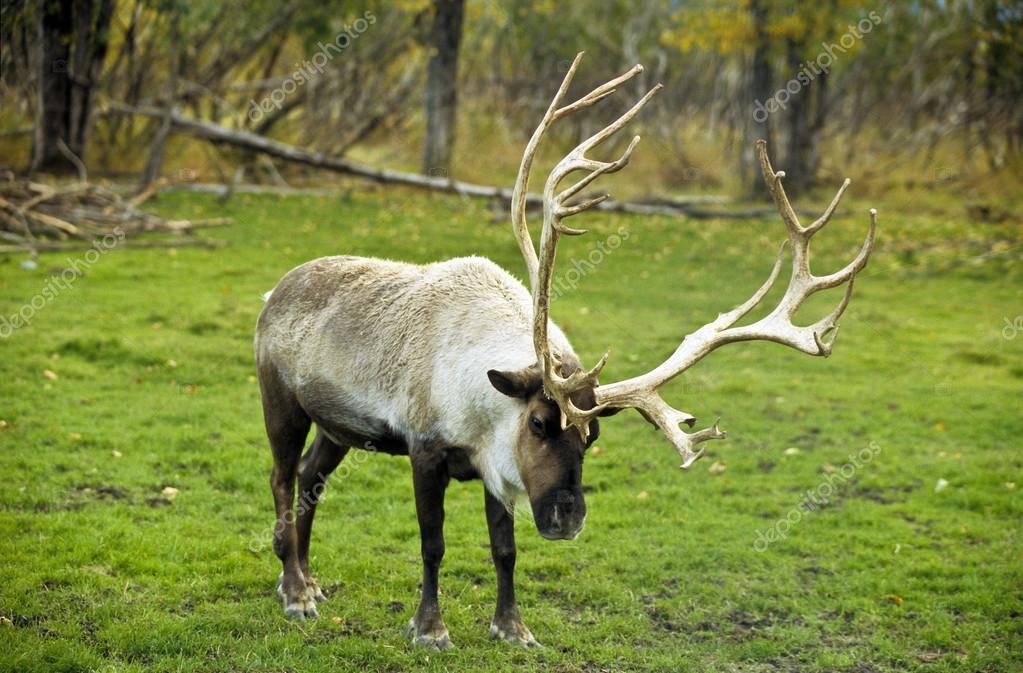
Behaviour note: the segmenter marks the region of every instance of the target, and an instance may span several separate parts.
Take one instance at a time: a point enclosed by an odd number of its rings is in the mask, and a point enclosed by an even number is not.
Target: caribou
[[[316,602],[326,599],[308,564],[313,517],[326,480],[352,448],[410,457],[423,567],[421,601],[405,632],[416,645],[440,649],[453,646],[438,605],[438,573],[444,553],[444,494],[450,480],[482,479],[491,553],[497,576],[497,605],[490,627],[491,637],[526,647],[539,646],[517,609],[513,576],[516,559],[513,507],[523,495],[528,501],[538,534],[550,540],[574,539],[583,528],[586,510],[581,482],[584,454],[599,435],[598,419],[633,407],[668,438],[687,469],[705,453],[701,443],[726,436],[717,424],[692,432],[696,418],[667,404],[658,390],[715,349],[734,342],[766,339],[818,357],[831,354],[839,320],[850,300],[855,277],[867,264],[875,236],[876,210],[869,210],[869,233],[854,259],[834,274],[814,275],[809,267],[809,240],[828,223],[850,181],[846,180],[820,218],[804,227],[783,189],[784,172],[772,169],[764,141],[756,145],[764,180],[788,231],[768,278],[746,301],[684,337],[668,359],[640,376],[610,383],[597,381],[609,355],[587,369],[549,315],[552,275],[560,237],[585,234],[564,221],[598,205],[607,195],[581,199],[577,195],[599,177],[625,168],[641,137],[636,135],[617,159],[603,162],[588,154],[629,123],[660,89],[658,84],[618,118],[574,148],[555,165],[543,187],[543,220],[538,250],[529,233],[526,210],[530,171],[539,146],[552,123],[601,101],[643,70],[640,64],[569,104],[562,104],[581,59],[577,55],[525,149],[513,192],[511,215],[514,234],[525,262],[530,288],[484,257],[467,257],[423,265],[352,256],[331,256],[310,261],[288,272],[270,293],[258,320],[254,345],[266,430],[274,459],[270,481],[276,512],[273,547],[283,566],[276,588],[287,617],[317,618]],[[796,311],[810,295],[846,284],[844,297],[828,315],[804,327],[792,322]],[[738,324],[763,300],[780,274],[787,247],[791,247],[791,276],[777,307],[753,323]],[[584,175],[563,190],[558,186],[577,171]],[[311,426],[317,428],[313,442],[302,454]],[[296,483],[301,507],[295,508]]]

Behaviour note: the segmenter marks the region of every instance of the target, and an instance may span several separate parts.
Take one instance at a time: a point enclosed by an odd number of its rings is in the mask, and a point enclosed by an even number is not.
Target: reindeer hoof
[[[521,620],[517,619],[498,620],[496,619],[491,623],[489,633],[491,639],[499,639],[505,642],[522,647],[526,649],[542,649],[543,647],[534,637],[528,628],[523,624]]]
[[[322,590],[317,580],[310,576],[306,578],[307,596],[313,600],[320,602],[326,601],[327,597]]]
[[[449,636],[447,629],[442,624],[438,627],[431,629],[417,629],[414,618],[409,623],[404,633],[406,638],[411,637],[412,644],[416,646],[434,650],[440,650],[451,649],[455,647]]]
[[[317,619],[319,615],[315,606],[316,600],[309,587],[304,587],[293,596],[289,596],[284,588],[283,575],[279,578],[276,587],[276,593],[284,608],[285,617],[298,621],[303,621],[307,619]]]
[[[301,601],[285,605],[284,611],[287,618],[302,622],[306,619],[318,619],[318,613],[314,602],[304,599]]]

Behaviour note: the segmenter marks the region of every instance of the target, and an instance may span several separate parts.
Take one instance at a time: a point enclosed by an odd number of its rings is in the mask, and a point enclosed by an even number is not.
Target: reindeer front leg
[[[443,533],[445,491],[450,479],[445,461],[428,453],[411,450],[410,455],[412,460],[414,488],[418,521],[420,528],[423,565],[422,598],[418,610],[410,622],[405,636],[411,635],[413,644],[434,649],[445,649],[453,647],[441,615],[438,599],[438,573],[445,549]]]
[[[521,620],[516,603],[514,585],[514,570],[516,559],[516,547],[514,535],[514,517],[504,504],[485,489],[485,504],[492,554],[497,576],[497,607],[490,628],[490,638],[499,639],[528,648],[541,646]]]

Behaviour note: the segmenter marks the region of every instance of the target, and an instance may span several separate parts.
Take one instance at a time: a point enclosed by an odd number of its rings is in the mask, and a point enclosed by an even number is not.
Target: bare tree
[[[70,90],[71,82],[67,72],[70,50],[69,38],[73,31],[70,11],[65,11],[64,3],[52,1],[42,3],[38,34],[41,53],[39,65],[36,118],[30,166],[31,171],[58,167],[64,171],[71,167],[57,149],[57,141],[61,139],[67,140],[70,136]]]
[[[142,192],[158,179],[163,161],[166,144],[172,128],[171,119],[171,114],[176,104],[179,73],[181,65],[180,43],[180,15],[175,14],[171,22],[171,31],[170,40],[173,47],[172,51],[173,57],[168,80],[164,115],[152,144],[139,187]]]
[[[799,93],[790,99],[789,108],[786,112],[786,151],[784,164],[793,176],[788,182],[788,191],[793,195],[798,195],[814,184],[816,172],[820,162],[819,139],[825,121],[828,72],[823,71],[810,80],[804,71],[801,75],[807,79]],[[794,77],[803,68],[806,40],[790,38],[786,41],[786,57],[790,76]]]
[[[40,49],[37,94],[36,116],[30,165],[30,171],[43,170],[66,171],[74,167],[59,149],[62,140],[77,158],[85,159],[91,127],[93,103],[99,72],[107,51],[109,28],[113,10],[113,0],[46,0],[41,3],[38,32]]]
[[[457,100],[457,64],[464,14],[464,0],[434,0],[434,17],[429,40],[431,55],[428,67],[426,98],[426,131],[423,160],[423,173],[449,175],[451,167],[451,154],[454,143]]]

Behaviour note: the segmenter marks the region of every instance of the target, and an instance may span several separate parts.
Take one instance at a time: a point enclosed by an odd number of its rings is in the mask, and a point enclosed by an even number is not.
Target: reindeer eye
[[[542,419],[536,416],[530,416],[530,422],[531,428],[536,432],[540,434],[544,434],[544,424]]]

